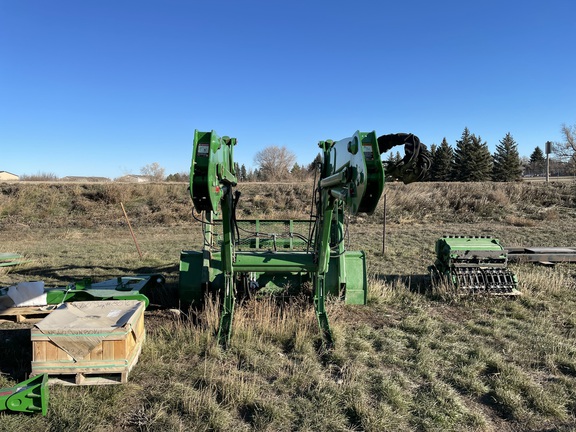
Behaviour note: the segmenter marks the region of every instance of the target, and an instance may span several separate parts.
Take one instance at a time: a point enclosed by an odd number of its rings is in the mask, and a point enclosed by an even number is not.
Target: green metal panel
[[[310,272],[316,270],[316,265],[313,260],[313,255],[305,252],[284,252],[280,253],[268,252],[237,252],[235,256],[236,260],[233,266],[234,270],[240,272],[262,271],[271,272],[298,272],[305,271]]]
[[[57,304],[70,301],[86,301],[111,299],[120,300],[136,300],[143,301],[147,308],[150,302],[148,298],[144,293],[148,290],[152,289],[158,284],[163,284],[165,280],[163,276],[159,274],[152,274],[148,275],[143,275],[119,277],[95,283],[89,278],[69,285],[65,287],[46,288],[47,304]]]
[[[437,241],[437,248],[442,251],[462,250],[483,251],[504,251],[498,239],[489,237],[443,237]]]
[[[384,188],[384,172],[375,132],[363,132],[357,131],[352,137],[334,142],[333,140],[322,141],[318,144],[324,151],[324,171],[322,175],[321,186],[332,191],[331,195],[344,202],[346,209],[353,214],[360,212],[371,213],[375,210]]]
[[[312,255],[301,253],[271,253],[267,254],[257,253],[240,253],[236,255],[237,261],[234,268],[236,273],[251,273],[260,289],[266,288],[270,291],[281,291],[287,288],[298,289],[303,284],[311,281],[311,274],[315,269]],[[346,304],[366,304],[367,292],[366,259],[364,251],[348,251],[344,253],[345,271],[345,279],[343,279],[338,257],[332,257],[325,281],[327,292],[335,296],[344,295]],[[194,304],[203,300],[201,269],[203,264],[203,257],[202,252],[194,251],[182,251],[180,262],[179,292],[181,301],[186,304]],[[210,282],[212,290],[224,289],[224,285],[221,270],[220,253],[213,253],[211,264],[213,270]]]
[[[179,277],[179,296],[181,301],[186,304],[193,304],[193,303],[202,301],[202,279],[203,253],[198,251],[182,251],[180,256]]]
[[[345,302],[348,304],[354,304],[365,305],[367,302],[367,285],[366,262],[365,252],[361,251],[350,251],[345,253],[346,271],[346,291]]]
[[[270,292],[280,291],[290,288],[300,287],[304,283],[310,281],[309,273],[313,268],[312,255],[303,253],[275,254],[239,253],[236,257],[235,273],[250,273],[260,289],[266,289]],[[196,251],[182,251],[180,261],[179,293],[180,299],[185,305],[198,304],[203,300],[204,292],[204,282],[201,275],[201,270],[203,266],[203,253]],[[222,271],[221,253],[213,253],[210,262],[211,270],[210,274],[209,287],[212,291],[223,290],[225,285]]]
[[[233,154],[233,148],[236,143],[236,138],[220,137],[213,131],[204,133],[195,129],[192,159],[190,170],[190,191],[195,207],[199,210],[218,211],[220,200],[224,197],[226,190],[226,185],[235,185],[237,181],[234,171]]]
[[[362,251],[346,251],[343,255],[343,260],[345,267],[344,272],[341,266],[341,257],[331,257],[329,268],[325,281],[327,290],[331,295],[339,297],[344,296],[345,304],[366,304],[367,298],[367,286],[366,263],[365,253]]]
[[[210,261],[210,267],[205,269],[204,253],[199,251],[182,251],[180,257],[179,290],[179,296],[182,303],[186,305],[201,305],[204,299],[205,289],[210,287],[208,285],[212,284],[216,287],[224,288],[221,266],[220,255],[218,252]],[[209,280],[204,281],[204,269],[208,274]]]
[[[7,410],[15,412],[33,413],[37,413],[41,412],[44,416],[47,414],[49,395],[47,382],[48,378],[48,374],[41,374],[20,383],[13,387],[0,389],[0,411]]]

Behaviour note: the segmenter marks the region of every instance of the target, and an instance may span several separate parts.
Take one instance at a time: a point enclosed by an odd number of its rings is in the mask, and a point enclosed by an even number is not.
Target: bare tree
[[[38,172],[38,173],[30,175],[24,174],[19,177],[21,181],[56,181],[59,179],[57,175],[53,173],[45,172]]]
[[[163,181],[165,178],[165,169],[159,165],[160,164],[156,162],[151,163],[153,164],[149,164],[141,168],[140,171],[142,175],[150,177],[155,181]]]
[[[574,160],[576,157],[576,125],[568,126],[570,125],[563,124],[561,130],[563,141],[554,143],[553,151],[561,160],[568,161]]]
[[[270,146],[256,153],[254,160],[259,169],[260,175],[263,180],[287,180],[290,176],[290,171],[294,165],[297,157],[285,147]]]

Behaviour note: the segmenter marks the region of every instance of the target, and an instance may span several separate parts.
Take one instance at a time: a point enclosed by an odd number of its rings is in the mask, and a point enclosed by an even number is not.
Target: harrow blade
[[[464,292],[476,294],[481,293],[500,295],[517,295],[517,281],[515,275],[510,270],[503,268],[460,267],[453,267],[452,272],[458,289]]]

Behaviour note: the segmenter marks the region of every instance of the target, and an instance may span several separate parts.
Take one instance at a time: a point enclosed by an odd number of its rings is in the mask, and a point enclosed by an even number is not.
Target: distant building
[[[17,181],[19,180],[19,176],[16,175],[6,171],[0,171],[0,181]]]
[[[115,179],[116,182],[140,183],[149,183],[153,180],[150,176],[138,175],[133,175],[129,174]]]

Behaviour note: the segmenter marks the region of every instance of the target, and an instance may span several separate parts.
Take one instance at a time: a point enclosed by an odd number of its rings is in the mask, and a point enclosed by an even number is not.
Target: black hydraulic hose
[[[232,240],[234,245],[236,241],[239,241],[240,237],[237,219],[236,217],[236,213],[237,205],[241,195],[240,191],[235,190],[234,195],[232,203],[232,215],[233,233],[235,230],[236,238]]]

